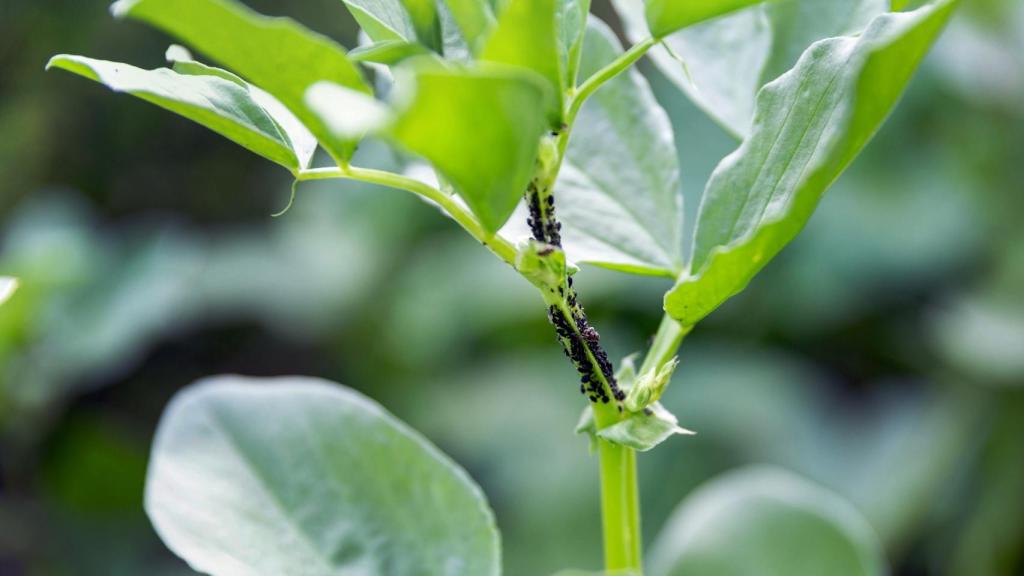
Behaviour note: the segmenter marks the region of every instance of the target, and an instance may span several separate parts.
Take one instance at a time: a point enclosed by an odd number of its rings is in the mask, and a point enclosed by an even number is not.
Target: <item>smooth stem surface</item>
[[[514,246],[502,237],[487,232],[473,214],[450,195],[421,181],[397,174],[379,170],[347,166],[334,168],[318,168],[301,171],[297,177],[298,181],[329,179],[346,179],[376,184],[414,193],[436,204],[471,235],[509,265],[515,267],[516,250]]]
[[[605,567],[607,571],[629,571],[639,576],[642,570],[639,500],[637,481],[636,454],[633,449],[598,438],[603,535],[604,543]]]

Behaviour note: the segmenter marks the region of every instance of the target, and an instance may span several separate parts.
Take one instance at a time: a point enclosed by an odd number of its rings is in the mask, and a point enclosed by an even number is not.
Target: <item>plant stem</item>
[[[639,576],[642,569],[639,499],[636,465],[636,454],[633,449],[598,438],[603,536],[606,571],[626,571]]]
[[[566,123],[571,126],[584,102],[602,85],[627,69],[661,41],[654,38],[649,38],[636,44],[613,61],[587,79],[577,90],[569,106]]]
[[[437,205],[471,235],[509,265],[515,267],[516,249],[511,243],[496,234],[492,234],[486,231],[474,215],[452,196],[423,182],[401,175],[385,171],[347,166],[330,168],[319,168],[304,170],[297,174],[297,181],[332,179],[346,179],[381,185],[414,193]]]

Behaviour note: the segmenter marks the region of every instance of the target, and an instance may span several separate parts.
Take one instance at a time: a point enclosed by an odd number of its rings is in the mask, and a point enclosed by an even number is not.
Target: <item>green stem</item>
[[[401,175],[385,171],[348,166],[331,168],[319,168],[304,170],[297,174],[297,181],[332,179],[346,179],[381,185],[414,193],[436,204],[471,235],[509,265],[515,267],[516,249],[512,244],[498,235],[487,232],[473,214],[450,195],[423,182]]]
[[[599,439],[598,444],[601,491],[602,523],[603,527],[605,567],[608,572],[625,571],[640,576],[642,569],[639,499],[636,466],[636,452],[630,448]]]
[[[661,41],[654,38],[649,38],[636,44],[613,61],[587,79],[577,90],[569,106],[566,123],[571,126],[584,102],[602,85],[627,69],[643,56],[649,50]]]

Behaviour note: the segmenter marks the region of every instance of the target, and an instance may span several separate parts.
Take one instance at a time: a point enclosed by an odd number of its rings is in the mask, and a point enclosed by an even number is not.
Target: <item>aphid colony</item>
[[[589,324],[586,314],[578,302],[572,278],[568,277],[565,287],[559,286],[558,291],[566,306],[551,305],[548,309],[548,318],[554,326],[565,354],[571,361],[581,376],[580,392],[589,398],[592,403],[610,403],[609,390],[616,400],[621,402],[627,396],[618,386],[614,373],[614,367],[600,343],[600,334]],[[527,222],[535,240],[561,248],[561,224],[556,220],[554,198],[549,186],[536,177],[527,186],[526,199],[529,211]]]

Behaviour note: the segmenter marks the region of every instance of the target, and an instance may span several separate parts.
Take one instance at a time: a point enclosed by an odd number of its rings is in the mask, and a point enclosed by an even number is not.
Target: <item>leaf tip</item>
[[[138,4],[139,0],[118,0],[109,6],[109,11],[114,18],[121,19],[127,17],[134,6]]]

